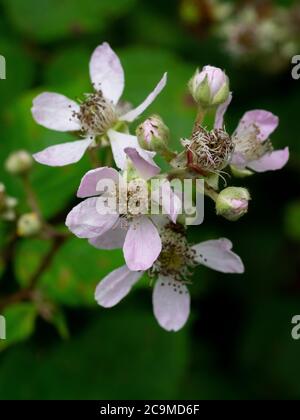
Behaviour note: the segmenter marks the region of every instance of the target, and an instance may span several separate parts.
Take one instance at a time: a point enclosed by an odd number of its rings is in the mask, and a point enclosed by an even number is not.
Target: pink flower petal
[[[253,125],[259,129],[258,139],[261,141],[265,141],[276,129],[279,123],[279,118],[270,112],[262,110],[254,110],[246,113],[241,120],[236,131],[235,135],[238,137],[240,133],[244,133],[246,128]]]
[[[42,151],[37,153],[32,156],[38,162],[45,165],[58,167],[67,165],[78,162],[83,156],[86,151],[93,140],[89,138],[90,139],[81,140],[70,142],[48,147]]]
[[[126,170],[127,160],[127,156],[125,152],[125,148],[131,147],[136,149],[140,149],[138,142],[137,137],[132,135],[121,133],[110,129],[107,133],[110,140],[111,147],[115,162],[118,168],[122,170]]]
[[[130,270],[135,271],[146,270],[150,268],[158,257],[161,251],[162,247],[161,239],[157,230],[157,229],[152,222],[147,216],[142,216],[138,217],[135,217],[130,226],[128,233],[127,233],[123,249],[126,262],[127,265]]]
[[[119,58],[111,48],[108,43],[103,43],[94,50],[90,62],[90,76],[95,90],[101,90],[105,98],[111,101],[115,104],[118,102],[123,92],[124,86],[124,72]]]
[[[153,304],[154,314],[160,326],[168,331],[178,331],[184,326],[188,319],[190,311],[190,295],[186,286],[180,282],[161,276],[157,281],[154,287],[153,294]]]
[[[109,250],[121,248],[123,247],[127,233],[127,228],[123,226],[120,218],[115,225],[109,230],[99,237],[93,238],[89,240],[89,243],[96,248],[101,249],[105,249]]]
[[[100,191],[97,190],[97,185],[100,180],[106,179],[113,180],[117,184],[118,184],[120,176],[118,172],[115,169],[107,167],[97,168],[98,169],[91,170],[84,175],[81,181],[77,194],[78,197],[83,198],[99,195]]]
[[[167,73],[165,73],[163,77],[160,81],[156,87],[148,96],[142,104],[141,104],[136,108],[130,111],[124,115],[120,117],[120,120],[124,121],[131,122],[138,118],[151,104],[165,87],[167,82]]]
[[[75,102],[62,95],[55,93],[50,93],[46,92],[39,95],[33,101],[32,113],[33,117],[38,124],[50,129],[63,132],[74,131],[78,131],[82,128],[80,122],[74,114],[80,111],[79,105]]]
[[[285,166],[289,159],[289,149],[287,146],[285,149],[279,150],[274,151],[266,154],[259,159],[258,160],[247,163],[247,167],[257,172],[263,172],[271,170],[278,170]]]
[[[160,187],[156,190],[152,191],[152,200],[162,206],[163,214],[167,214],[174,224],[176,223],[177,217],[182,211],[182,204],[180,198],[176,195],[172,189],[169,180],[164,180],[160,183]]]
[[[131,160],[135,168],[139,174],[141,178],[147,180],[158,174],[160,172],[160,168],[156,164],[153,159],[153,155],[156,153],[146,151],[140,148],[141,147],[135,148],[130,147],[124,149],[126,154]]]
[[[217,129],[222,129],[224,126],[224,117],[227,110],[232,100],[233,96],[231,92],[230,92],[229,96],[226,102],[220,105],[217,110],[215,119],[215,123],[214,128]]]
[[[144,272],[133,272],[129,270],[126,266],[124,266],[117,269],[112,272],[101,281],[98,285],[95,292],[95,298],[99,305],[103,307],[108,308],[112,307],[119,303],[130,291],[136,282],[140,279]]]
[[[68,215],[66,221],[66,225],[73,234],[80,238],[95,238],[100,236],[112,228],[119,218],[119,214],[112,214],[100,215],[97,210],[97,197],[87,199],[72,209]]]
[[[211,240],[197,244],[193,248],[196,252],[196,261],[200,264],[204,265],[217,271],[228,273],[244,273],[244,266],[239,256],[231,251],[232,247],[232,243],[227,239],[222,238],[217,240]]]

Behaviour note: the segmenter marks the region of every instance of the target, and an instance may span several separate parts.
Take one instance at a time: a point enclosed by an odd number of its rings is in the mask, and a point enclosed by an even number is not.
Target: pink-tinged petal
[[[246,113],[241,120],[235,133],[238,138],[240,133],[242,135],[248,127],[255,126],[258,130],[258,139],[262,142],[269,138],[270,135],[275,131],[278,126],[279,122],[279,118],[270,112],[262,110],[254,110]]]
[[[81,140],[70,142],[48,147],[42,151],[37,153],[32,156],[38,162],[45,165],[57,167],[67,165],[78,162],[83,156],[86,151],[93,140],[89,139],[84,139],[86,140]]]
[[[175,194],[173,190],[169,181],[165,180],[159,183],[159,189],[152,191],[152,200],[162,206],[163,214],[167,214],[174,224],[176,223],[177,217],[182,211],[182,203],[180,199],[177,194]]]
[[[84,175],[81,181],[77,194],[78,197],[83,198],[94,196],[99,194],[102,191],[98,191],[97,186],[100,180],[108,179],[113,181],[118,184],[120,176],[118,172],[115,169],[107,167],[97,168],[98,169],[91,170]]]
[[[245,168],[247,165],[247,161],[243,155],[239,152],[234,152],[231,158],[230,164],[231,162],[231,164],[236,166],[241,169]]]
[[[155,88],[148,96],[142,104],[141,104],[136,108],[130,111],[124,115],[120,117],[120,120],[124,121],[131,122],[138,118],[152,103],[164,88],[166,86],[167,80],[167,73],[165,73],[163,77]]]
[[[193,248],[196,252],[196,261],[200,264],[204,265],[212,269],[225,273],[244,273],[244,266],[239,256],[231,251],[232,247],[232,243],[227,239],[223,238],[216,240],[211,240],[197,244]]]
[[[89,240],[89,243],[96,248],[109,250],[121,248],[123,247],[127,233],[127,227],[122,225],[122,221],[119,219],[115,225],[109,230],[105,233],[99,237],[93,238]]]
[[[129,147],[124,150],[126,154],[131,160],[134,166],[141,178],[147,180],[158,174],[160,171],[160,169],[154,161],[152,156],[156,153],[146,151],[140,148],[135,148]]]
[[[47,92],[39,95],[33,101],[32,113],[33,117],[38,124],[50,129],[63,132],[74,131],[78,131],[82,128],[80,122],[76,115],[79,113],[80,109],[79,105],[75,102],[60,94]]]
[[[110,129],[107,133],[110,140],[111,147],[115,162],[118,168],[122,170],[126,170],[127,160],[127,156],[124,149],[129,148],[141,149],[140,148],[137,137],[132,135],[121,133]]]
[[[115,104],[118,102],[123,92],[124,86],[124,71],[119,58],[111,48],[108,43],[103,43],[94,50],[90,62],[90,78],[96,91],[101,90],[105,98],[111,101]]]
[[[154,287],[153,294],[153,308],[155,317],[161,327],[168,331],[178,331],[185,325],[188,319],[190,311],[190,295],[186,286],[181,282],[175,281],[166,277],[160,276]]]
[[[115,270],[105,277],[98,285],[95,292],[95,298],[99,305],[103,307],[108,308],[112,307],[119,303],[130,291],[134,285],[142,276],[144,272],[133,272],[128,269],[126,265]]]
[[[248,167],[253,170],[257,172],[263,172],[273,170],[277,170],[281,169],[285,166],[289,159],[289,149],[287,146],[285,149],[279,150],[274,151],[266,154],[257,160],[248,163],[247,166]]]
[[[107,214],[103,215],[98,213],[97,208],[97,197],[87,199],[72,209],[68,215],[66,221],[66,225],[73,234],[80,238],[87,238],[87,239],[99,237],[100,236],[112,228],[119,218],[119,214]]]
[[[132,222],[126,237],[123,249],[126,262],[129,269],[133,271],[147,270],[151,267],[158,257],[161,251],[162,247],[161,239],[157,230],[152,221],[146,216],[135,217]]]
[[[229,106],[232,101],[233,96],[231,92],[230,92],[229,96],[226,102],[220,105],[217,110],[215,119],[215,123],[214,128],[217,129],[222,129],[224,126],[224,117],[227,110]]]

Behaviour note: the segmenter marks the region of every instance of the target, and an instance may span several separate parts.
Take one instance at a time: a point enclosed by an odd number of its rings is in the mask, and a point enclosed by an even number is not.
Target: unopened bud
[[[209,108],[207,107],[217,106],[225,102],[228,98],[230,92],[229,87],[229,80],[225,72],[218,68],[210,66],[205,66],[201,71],[197,70],[195,74],[189,83],[189,89],[196,103],[203,108]]]
[[[19,151],[13,152],[7,159],[5,162],[5,168],[10,174],[17,175],[23,174],[29,171],[32,167],[33,163],[33,159],[31,155],[26,151],[25,150],[21,150]]]
[[[41,222],[37,214],[33,213],[28,213],[21,216],[18,221],[17,230],[18,235],[22,237],[30,237],[36,235],[40,232],[41,228],[42,227]]]
[[[218,196],[216,202],[216,210],[217,214],[222,216],[228,220],[235,221],[247,213],[248,209],[248,203],[251,198],[249,193],[247,189],[238,187],[229,187],[221,191]]]
[[[168,143],[169,139],[169,129],[164,123],[162,119],[158,115],[153,115],[138,126],[136,132],[140,146],[144,149],[159,152],[165,149]]]

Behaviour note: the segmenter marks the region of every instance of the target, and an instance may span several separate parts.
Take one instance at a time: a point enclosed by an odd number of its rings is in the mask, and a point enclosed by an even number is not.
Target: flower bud
[[[28,213],[21,216],[18,221],[17,228],[17,232],[19,236],[24,237],[30,237],[36,235],[40,232],[41,228],[42,227],[41,222],[37,214],[33,213]]]
[[[168,143],[169,139],[169,129],[164,123],[162,119],[158,115],[153,115],[137,127],[136,133],[140,145],[143,149],[148,150],[159,152],[165,149]]]
[[[228,220],[235,221],[247,213],[248,209],[248,203],[251,198],[249,193],[247,189],[238,187],[228,187],[221,191],[218,196],[216,202],[216,210],[217,214],[222,216]]]
[[[225,102],[228,98],[230,92],[229,89],[229,80],[225,72],[218,68],[210,66],[205,66],[201,71],[197,70],[195,74],[189,83],[189,90],[197,104],[203,108],[207,108],[213,106],[217,106]]]
[[[33,163],[33,159],[32,157],[27,151],[23,150],[20,150],[13,153],[9,156],[5,162],[5,168],[10,174],[17,175],[23,174],[29,171],[32,167]]]

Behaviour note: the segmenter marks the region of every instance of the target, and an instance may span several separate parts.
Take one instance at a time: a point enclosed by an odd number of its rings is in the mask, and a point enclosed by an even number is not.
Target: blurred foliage
[[[300,342],[291,340],[291,318],[300,311],[300,184],[299,99],[300,83],[291,79],[290,71],[277,75],[266,75],[253,70],[253,66],[241,69],[233,63],[214,37],[196,37],[180,19],[178,0],[155,2],[148,0],[0,0],[0,53],[7,59],[7,80],[0,82],[0,123],[1,127],[0,158],[2,163],[12,150],[24,148],[33,153],[53,144],[71,140],[69,135],[44,129],[33,121],[30,110],[33,97],[43,91],[56,91],[76,99],[92,89],[88,73],[88,63],[91,52],[102,41],[108,41],[119,54],[125,70],[126,84],[123,99],[137,105],[155,85],[164,71],[169,71],[169,84],[145,115],[159,112],[171,129],[173,147],[179,149],[179,139],[190,135],[195,111],[186,90],[186,84],[196,68],[209,63],[224,68],[230,77],[234,100],[226,117],[226,126],[232,133],[244,111],[255,108],[266,108],[280,116],[280,126],[273,137],[276,149],[289,144],[292,158],[289,165],[282,172],[266,173],[232,183],[249,187],[253,198],[249,214],[236,225],[216,217],[211,203],[207,203],[205,223],[190,232],[193,242],[224,236],[229,237],[247,267],[244,276],[225,275],[200,267],[196,270],[192,287],[192,316],[186,328],[178,334],[168,334],[158,327],[152,313],[149,280],[142,281],[122,304],[111,310],[103,310],[94,303],[94,286],[112,269],[124,264],[121,251],[98,251],[76,237],[64,244],[41,279],[38,296],[30,303],[15,304],[6,309],[8,341],[1,341],[0,370],[0,399],[102,398],[115,399],[138,398],[188,398],[205,399],[300,398],[300,387],[298,379]],[[78,164],[56,169],[35,164],[32,181],[44,214],[61,229],[65,213],[76,202],[75,193],[81,177],[90,166],[85,158]],[[42,240],[22,240],[14,250],[14,264],[5,268],[0,258],[0,291],[7,293],[26,286],[38,267],[40,259],[49,251],[49,244]],[[28,211],[19,180],[8,175],[1,166],[0,181],[6,183],[8,194],[20,198],[20,211]],[[2,247],[7,226],[0,224],[0,243]]]

